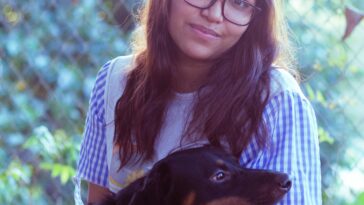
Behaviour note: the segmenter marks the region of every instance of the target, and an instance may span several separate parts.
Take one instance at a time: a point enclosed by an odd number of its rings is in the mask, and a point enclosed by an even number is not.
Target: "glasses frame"
[[[232,23],[239,26],[244,26],[249,25],[252,20],[256,14],[262,11],[262,9],[244,0],[242,0],[243,2],[247,4],[253,8],[253,12],[251,16],[249,21],[245,24],[239,24],[232,21],[225,17],[224,10],[226,0],[223,0],[222,5],[222,14],[224,18],[225,19],[231,23]],[[189,2],[187,1],[189,0],[184,0],[187,4],[193,7],[200,9],[207,9],[209,8],[216,3],[217,0],[210,0],[212,1],[208,5],[204,7],[200,7],[193,4]]]

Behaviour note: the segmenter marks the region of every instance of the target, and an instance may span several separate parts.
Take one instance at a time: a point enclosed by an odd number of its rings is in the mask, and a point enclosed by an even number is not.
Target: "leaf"
[[[55,142],[54,137],[50,132],[47,127],[43,126],[42,126],[35,128],[35,134],[38,138],[39,142],[43,145],[43,147],[46,152],[47,153],[51,155],[56,155],[57,153],[57,147]]]
[[[350,204],[353,205],[363,205],[364,203],[364,192],[361,192],[357,197],[354,203]]]
[[[61,172],[60,180],[61,178],[61,183],[64,184],[66,184],[69,178],[70,178],[69,174],[70,173],[64,170]]]
[[[317,101],[321,103],[321,104],[325,106],[327,104],[326,101],[326,100],[322,92],[320,91],[316,91],[316,97]]]
[[[40,168],[47,171],[51,171],[53,168],[53,164],[45,162],[44,162],[40,164]]]
[[[63,166],[63,170],[61,174],[61,182],[62,184],[66,184],[69,180],[75,173],[75,171],[72,167],[68,166]]]
[[[54,166],[52,170],[51,176],[54,177],[56,177],[60,175],[62,171],[62,167],[58,164],[54,164]]]
[[[309,84],[306,84],[306,89],[308,96],[310,100],[315,100],[315,94],[312,88]]]
[[[327,131],[326,131],[321,127],[319,127],[318,130],[319,139],[320,143],[325,143],[325,142],[329,144],[333,144],[335,140],[331,137]]]
[[[42,163],[40,165],[42,169],[47,171],[51,171],[51,175],[53,178],[58,177],[60,177],[61,183],[64,184],[68,182],[72,176],[74,176],[76,172],[74,168],[70,166],[61,164]]]
[[[12,177],[17,183],[21,182],[29,185],[32,173],[32,172],[29,165],[23,163],[17,159],[11,162],[11,163],[6,171],[7,175]]]
[[[33,147],[37,146],[38,143],[36,137],[33,135],[34,136],[30,136],[25,142],[22,146],[22,148],[27,149],[31,149]]]

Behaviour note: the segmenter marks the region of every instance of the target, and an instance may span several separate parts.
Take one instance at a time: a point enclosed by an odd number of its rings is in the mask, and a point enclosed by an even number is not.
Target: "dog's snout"
[[[280,182],[279,183],[279,188],[283,190],[283,191],[287,191],[291,188],[292,182],[288,177],[284,179]]]

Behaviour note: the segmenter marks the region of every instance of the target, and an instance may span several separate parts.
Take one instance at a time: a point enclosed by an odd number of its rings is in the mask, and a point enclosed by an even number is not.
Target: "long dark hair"
[[[262,119],[263,111],[268,101],[270,84],[270,72],[274,63],[287,67],[284,63],[290,62],[288,38],[284,23],[280,17],[279,4],[276,0],[257,0],[255,4],[263,10],[253,19],[248,28],[236,44],[221,56],[211,69],[206,82],[199,90],[193,111],[193,117],[183,137],[187,137],[196,134],[206,137],[213,146],[221,146],[222,141],[227,142],[232,153],[237,156],[243,151],[254,136],[261,148],[265,145],[267,134],[267,129]],[[128,73],[126,86],[123,94],[116,104],[115,113],[115,134],[114,143],[119,146],[119,153],[122,167],[130,161],[132,157],[145,161],[152,159],[155,153],[154,144],[162,126],[168,105],[174,94],[172,87],[172,69],[176,58],[174,55],[176,47],[168,31],[168,11],[170,0],[149,0],[141,15],[142,34],[134,41],[135,67]]]

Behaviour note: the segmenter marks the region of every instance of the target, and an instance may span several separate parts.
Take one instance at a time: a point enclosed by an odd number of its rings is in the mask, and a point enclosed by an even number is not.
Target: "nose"
[[[203,16],[207,18],[208,20],[212,22],[219,23],[223,21],[224,20],[223,13],[223,1],[218,0],[211,6],[208,8],[204,9],[203,8],[201,12]]]
[[[279,181],[279,187],[281,190],[286,192],[290,190],[288,189],[290,189],[292,185],[292,181],[290,180],[288,176],[283,176]]]

